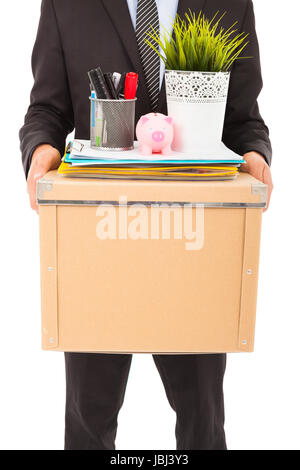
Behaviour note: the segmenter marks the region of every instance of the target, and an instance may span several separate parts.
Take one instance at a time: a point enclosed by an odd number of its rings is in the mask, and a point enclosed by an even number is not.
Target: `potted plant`
[[[174,151],[219,156],[224,156],[228,151],[222,143],[222,137],[230,76],[230,70],[235,61],[242,58],[241,53],[247,45],[246,39],[248,35],[244,33],[237,33],[236,23],[226,30],[220,26],[222,19],[226,13],[220,16],[218,12],[212,20],[207,19],[201,12],[198,16],[190,11],[183,20],[178,14],[173,24],[174,35],[165,31],[161,38],[153,28],[147,35],[158,44],[163,52],[163,55],[154,48],[150,41],[146,39],[147,44],[159,54],[166,66],[165,78],[167,95],[168,113],[174,119],[175,136],[172,147]]]

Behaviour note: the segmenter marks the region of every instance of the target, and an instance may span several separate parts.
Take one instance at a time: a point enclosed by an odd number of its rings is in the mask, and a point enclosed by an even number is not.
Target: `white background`
[[[300,261],[299,250],[299,81],[299,0],[254,0],[255,5],[265,87],[260,99],[261,112],[270,128],[274,150],[273,171],[275,187],[271,208],[264,216],[263,225],[256,345],[255,354],[229,355],[225,384],[227,441],[230,449],[300,449],[299,423],[300,419],[300,388],[299,347],[300,325],[299,280]],[[5,450],[54,450],[63,448],[65,387],[64,380],[64,362],[62,353],[42,352],[40,346],[39,246],[38,233],[38,216],[29,209],[17,135],[29,102],[29,94],[32,84],[30,58],[39,17],[40,0],[1,1],[0,15],[2,19],[0,32],[1,56],[0,92],[1,96],[1,178],[0,183],[1,199],[1,262],[0,391],[0,449]],[[119,417],[117,449],[175,449],[174,427],[175,416],[166,399],[163,387],[151,356],[134,356],[124,406]]]

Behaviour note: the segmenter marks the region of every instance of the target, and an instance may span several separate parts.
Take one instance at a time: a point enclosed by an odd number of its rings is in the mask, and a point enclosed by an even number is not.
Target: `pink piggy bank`
[[[161,153],[165,155],[172,153],[171,146],[174,136],[174,129],[172,123],[172,118],[159,113],[150,113],[141,117],[137,124],[136,133],[140,146],[140,152],[145,156],[153,155],[151,153]]]

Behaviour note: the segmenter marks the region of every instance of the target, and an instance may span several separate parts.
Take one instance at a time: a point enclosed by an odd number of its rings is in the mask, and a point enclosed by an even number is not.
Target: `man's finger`
[[[37,182],[42,176],[43,175],[39,172],[34,174],[29,175],[28,182],[28,191],[30,200],[30,204],[32,209],[38,212],[38,207],[36,197],[36,192]]]

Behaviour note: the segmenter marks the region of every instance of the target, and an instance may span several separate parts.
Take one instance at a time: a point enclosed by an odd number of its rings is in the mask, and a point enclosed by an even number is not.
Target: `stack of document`
[[[171,180],[193,181],[198,180],[219,180],[234,179],[238,174],[240,165],[244,162],[243,158],[231,152],[228,159],[209,156],[209,158],[200,158],[175,152],[169,155],[155,154],[145,157],[140,154],[137,142],[133,150],[118,152],[98,150],[90,147],[90,141],[76,140],[73,143],[69,144],[59,170],[59,174],[75,177],[102,178],[116,179]]]

